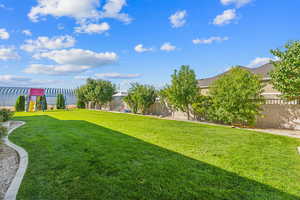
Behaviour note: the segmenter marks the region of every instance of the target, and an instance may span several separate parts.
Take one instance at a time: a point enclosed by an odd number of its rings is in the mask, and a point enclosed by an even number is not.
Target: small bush
[[[201,120],[209,120],[209,116],[212,104],[212,98],[209,96],[199,95],[196,99],[194,103],[192,105],[192,111],[196,119]]]
[[[7,129],[4,127],[0,125],[0,138],[1,138],[7,135]]]
[[[38,96],[37,99],[36,103],[38,111],[39,110],[47,110],[47,101],[45,96]]]
[[[57,97],[57,102],[56,103],[57,109],[65,109],[65,99],[63,95],[64,94],[58,94]]]
[[[4,122],[12,119],[12,118],[14,114],[15,113],[11,111],[8,109],[0,109],[0,122]]]
[[[25,96],[22,95],[18,97],[16,101],[15,107],[15,111],[20,112],[25,111]]]

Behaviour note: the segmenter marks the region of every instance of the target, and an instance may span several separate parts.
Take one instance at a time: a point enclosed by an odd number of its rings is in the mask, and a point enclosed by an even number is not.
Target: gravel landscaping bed
[[[11,148],[6,145],[2,143],[0,145],[0,199],[3,199],[6,192],[17,171],[19,162],[19,158],[17,152]]]

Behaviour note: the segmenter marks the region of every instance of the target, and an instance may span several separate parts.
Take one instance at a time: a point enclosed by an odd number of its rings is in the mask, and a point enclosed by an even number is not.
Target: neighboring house
[[[270,63],[269,63],[256,68],[249,68],[241,66],[239,66],[239,67],[247,70],[253,73],[262,77],[262,80],[265,84],[264,91],[262,95],[266,98],[264,99],[279,99],[280,92],[279,92],[273,88],[272,84],[270,83],[270,79],[269,72],[273,70],[274,66]],[[209,86],[216,80],[223,75],[229,72],[227,71],[223,73],[210,78],[202,79],[198,80],[199,86],[201,88],[201,92],[203,95],[207,95],[209,91]]]
[[[269,63],[256,68],[249,68],[241,66],[240,67],[262,77],[262,80],[265,84],[263,93],[262,94],[265,98],[266,101],[264,105],[262,105],[262,115],[257,117],[257,122],[256,126],[260,128],[280,128],[295,129],[300,130],[300,100],[288,101],[284,100],[280,98],[280,92],[273,88],[269,74],[273,70],[274,66]],[[209,92],[209,87],[212,83],[223,75],[229,72],[228,71],[213,77],[204,79],[198,80],[199,86],[203,95],[207,95]]]

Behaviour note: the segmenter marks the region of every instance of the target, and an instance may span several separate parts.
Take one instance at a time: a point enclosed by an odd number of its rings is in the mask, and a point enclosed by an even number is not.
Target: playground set
[[[32,112],[37,111],[39,106],[41,107],[43,111],[47,109],[46,107],[45,109],[44,101],[42,101],[38,102],[42,105],[36,105],[38,104],[37,99],[37,97],[40,97],[45,96],[45,89],[35,88],[30,88],[26,103],[26,112]]]

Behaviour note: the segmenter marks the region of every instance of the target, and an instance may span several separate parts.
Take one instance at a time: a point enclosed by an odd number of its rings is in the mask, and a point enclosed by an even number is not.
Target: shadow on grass
[[[60,120],[46,116],[33,116],[31,117],[17,117],[16,120],[22,120],[28,122],[25,126],[19,129],[10,137],[12,141],[26,149],[29,154],[29,166],[18,195],[18,199],[47,199],[51,200],[76,199],[94,199],[133,200],[138,199],[169,200],[173,199],[200,200],[253,200],[278,199],[287,200],[300,198],[269,186],[197,160],[193,159],[116,131],[84,121],[70,121]]]

